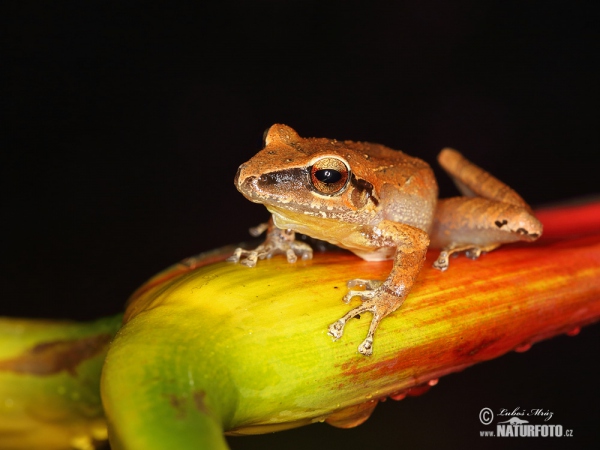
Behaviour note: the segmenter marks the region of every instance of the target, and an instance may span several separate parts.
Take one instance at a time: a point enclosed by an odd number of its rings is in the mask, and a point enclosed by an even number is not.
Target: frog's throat
[[[368,236],[368,228],[361,224],[347,222],[338,218],[319,217],[304,213],[296,212],[267,205],[267,209],[271,212],[275,226],[281,229],[290,229],[317,239],[323,240],[351,251],[365,260],[376,261],[385,260],[393,258],[396,249],[392,247],[378,247],[373,245]]]

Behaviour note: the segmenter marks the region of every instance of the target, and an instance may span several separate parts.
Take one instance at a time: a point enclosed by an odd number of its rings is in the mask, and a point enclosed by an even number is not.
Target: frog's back
[[[401,151],[391,149],[382,145],[358,142],[344,142],[348,147],[353,149],[357,155],[361,154],[364,162],[360,164],[353,164],[355,174],[359,179],[363,177],[368,180],[372,180],[374,191],[381,201],[380,218],[410,225],[429,233],[432,224],[438,193],[437,183],[431,167],[424,161],[418,158],[410,156]]]

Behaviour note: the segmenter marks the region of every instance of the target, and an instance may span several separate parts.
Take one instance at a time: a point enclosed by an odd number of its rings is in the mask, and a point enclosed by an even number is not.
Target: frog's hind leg
[[[437,248],[442,250],[433,267],[443,271],[447,269],[450,255],[460,252],[466,252],[469,257],[476,259],[483,252],[488,252],[503,244],[521,241],[534,241],[541,235],[542,225],[529,210],[522,207],[478,197],[456,197],[438,201],[432,229],[430,235],[432,248]]]
[[[455,255],[463,251],[467,257],[474,260],[478,258],[483,253],[491,251],[499,247],[501,244],[495,243],[484,246],[476,246],[472,244],[459,245],[453,246],[451,245],[447,247],[443,248],[435,262],[433,263],[433,267],[441,271],[447,270],[449,266],[449,260],[450,256]]]
[[[528,204],[511,188],[482,169],[468,161],[457,151],[450,149],[443,149],[438,158],[443,168],[448,172],[461,192],[465,196],[440,200],[437,205],[432,229],[430,234],[432,247],[443,249],[433,266],[442,271],[448,268],[450,255],[465,251],[468,257],[475,259],[483,252],[488,252],[503,244],[522,240],[533,241],[542,234],[542,225],[534,216]]]
[[[448,148],[444,148],[438,156],[438,161],[444,170],[449,174],[459,190],[465,197],[481,197],[500,202],[522,207],[531,212],[529,205],[523,199],[519,194],[507,185],[486,171],[471,162],[462,156],[458,151]]]

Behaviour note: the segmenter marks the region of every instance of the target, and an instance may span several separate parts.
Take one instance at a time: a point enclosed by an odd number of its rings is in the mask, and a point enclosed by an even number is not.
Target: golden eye
[[[310,176],[310,180],[313,187],[320,194],[333,196],[339,194],[344,191],[348,184],[350,177],[350,170],[346,162],[338,158],[332,157],[324,157],[309,167]]]

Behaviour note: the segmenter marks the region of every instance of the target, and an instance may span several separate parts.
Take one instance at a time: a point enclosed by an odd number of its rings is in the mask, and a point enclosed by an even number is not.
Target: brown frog
[[[252,202],[264,204],[272,215],[271,221],[250,231],[256,236],[267,229],[266,241],[254,250],[237,249],[229,260],[252,267],[260,260],[283,252],[290,263],[312,257],[312,250],[307,244],[295,240],[295,231],[326,241],[351,251],[368,261],[394,259],[393,267],[387,279],[382,281],[357,279],[348,281],[349,290],[342,299],[347,303],[357,295],[363,303],[329,326],[329,333],[335,340],[339,339],[348,320],[368,311],[372,313],[370,328],[358,351],[364,355],[372,355],[374,334],[381,320],[400,307],[408,294],[422,266],[428,246],[442,250],[433,266],[440,270],[447,270],[451,253],[464,251],[471,259],[508,242],[535,240],[542,234],[542,226],[523,199],[509,187],[467,160],[455,150],[443,149],[437,160],[451,176],[464,196],[438,200],[438,187],[433,173],[427,162],[378,144],[318,138],[302,138],[290,127],[276,123],[265,134],[265,148],[239,167],[235,179],[236,188]]]

